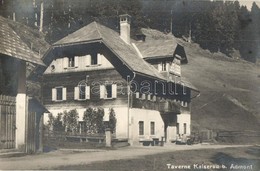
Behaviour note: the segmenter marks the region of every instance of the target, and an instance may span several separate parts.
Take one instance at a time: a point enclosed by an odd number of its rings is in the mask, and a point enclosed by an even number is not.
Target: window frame
[[[150,135],[155,135],[155,123],[156,122],[152,121],[150,123]]]
[[[55,87],[56,91],[56,97],[55,101],[63,101],[63,88],[65,88],[61,86],[59,87]],[[61,89],[61,99],[58,99],[58,89]]]
[[[68,57],[68,68],[75,68],[75,56],[70,56]],[[72,61],[71,66],[70,63]],[[71,59],[72,59],[72,60]]]
[[[86,100],[86,89],[87,89],[85,85],[84,86],[82,85],[78,85],[79,89],[79,94],[78,99],[79,101],[84,100]],[[81,91],[81,87],[84,87],[84,92],[82,95]],[[83,97],[85,98],[81,98],[81,95],[85,96]]]
[[[139,136],[144,136],[144,121],[139,121],[138,124],[138,132]]]

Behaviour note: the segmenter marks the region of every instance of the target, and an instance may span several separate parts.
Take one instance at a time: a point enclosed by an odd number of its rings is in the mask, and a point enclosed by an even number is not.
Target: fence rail
[[[81,142],[84,141],[89,142],[93,142],[100,143],[105,141],[105,135],[104,133],[96,134],[82,133],[74,132],[76,133],[62,131],[58,131],[44,130],[44,137],[45,141],[53,140],[64,141],[77,141]],[[116,137],[115,134],[112,134],[112,138],[114,138]]]

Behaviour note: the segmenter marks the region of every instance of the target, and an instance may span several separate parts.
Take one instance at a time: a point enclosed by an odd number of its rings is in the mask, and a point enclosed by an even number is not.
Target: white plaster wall
[[[180,135],[184,134],[184,123],[185,123],[187,124],[186,135],[190,135],[190,129],[191,119],[191,115],[189,114],[183,113],[179,115],[177,115],[177,123],[179,123],[179,131]]]
[[[53,60],[44,73],[45,74],[55,73],[72,72],[82,71],[95,70],[105,69],[109,68],[113,68],[113,65],[108,61],[104,55],[100,55],[101,59],[101,63],[100,65],[86,66],[87,64],[87,58],[91,56],[84,55],[86,56],[79,56],[78,61],[78,67],[76,68],[68,68],[64,69],[63,62],[63,58],[59,58],[55,60]],[[51,66],[54,65],[55,67],[55,71],[52,72],[51,70]]]
[[[148,139],[152,140],[152,138],[159,138],[164,137],[164,123],[160,114],[160,112],[154,110],[140,109],[130,109],[131,123],[131,132],[130,134],[133,140],[133,143],[137,143],[140,140]],[[144,135],[139,135],[139,121],[143,121],[144,123]],[[155,122],[155,135],[151,135],[150,132],[150,122]]]

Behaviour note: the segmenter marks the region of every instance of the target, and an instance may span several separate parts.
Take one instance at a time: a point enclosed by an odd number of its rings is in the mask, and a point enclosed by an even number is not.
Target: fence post
[[[111,129],[110,128],[106,128],[105,132],[106,138],[106,147],[111,147],[111,143],[112,139],[111,134]]]

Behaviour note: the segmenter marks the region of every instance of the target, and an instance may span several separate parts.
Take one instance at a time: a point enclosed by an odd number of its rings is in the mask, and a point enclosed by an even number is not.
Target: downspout
[[[131,108],[130,103],[131,88],[130,90],[131,86],[130,88],[132,82],[136,76],[136,74],[137,73],[133,72],[134,75],[132,79],[128,82],[128,79],[127,77],[127,83],[128,83],[127,88],[128,99],[127,114],[127,126],[128,124],[127,129],[128,144],[129,143],[131,144],[132,142],[130,140],[130,106]]]

